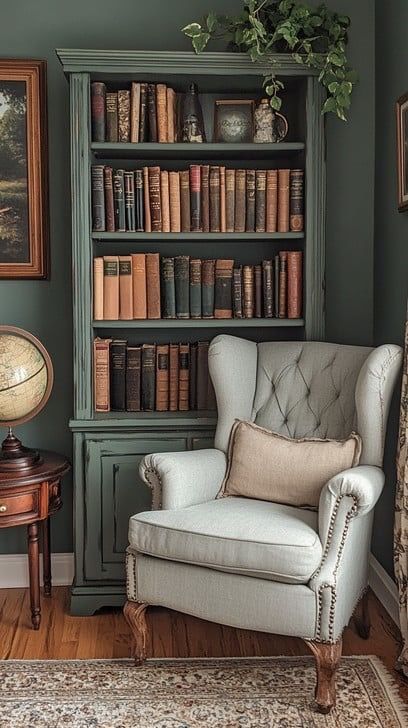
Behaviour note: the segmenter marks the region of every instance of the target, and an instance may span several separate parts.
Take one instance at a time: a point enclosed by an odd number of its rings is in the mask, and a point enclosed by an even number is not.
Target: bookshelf
[[[274,55],[275,72],[285,80],[283,111],[289,120],[289,135],[279,144],[248,144],[124,143],[92,142],[90,130],[90,82],[101,80],[114,89],[136,80],[167,83],[178,91],[186,90],[192,80],[198,84],[208,139],[213,139],[213,110],[215,98],[261,98],[262,76],[269,67],[252,63],[245,54],[205,53],[198,56],[191,52],[107,51],[63,49],[56,51],[70,86],[70,140],[71,168],[74,350],[74,390],[73,417],[70,423],[74,445],[74,530],[75,576],[71,598],[71,611],[75,614],[90,614],[104,605],[122,605],[124,598],[124,552],[127,545],[128,515],[151,507],[151,493],[138,477],[138,466],[145,453],[211,448],[216,420],[215,412],[93,412],[92,343],[95,336],[119,336],[134,344],[210,340],[219,332],[229,332],[255,340],[324,339],[325,160],[321,89],[313,72],[285,55]],[[160,233],[92,232],[90,172],[92,163],[131,167],[160,164],[163,169],[186,168],[193,161],[251,168],[300,167],[305,169],[305,227],[303,233]],[[162,255],[192,255],[204,258],[234,258],[240,263],[255,263],[281,250],[303,250],[303,319],[249,319],[93,321],[92,315],[92,271],[93,257],[141,252],[158,252]]]

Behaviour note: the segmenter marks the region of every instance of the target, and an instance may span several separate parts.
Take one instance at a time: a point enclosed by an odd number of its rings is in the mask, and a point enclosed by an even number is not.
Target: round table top
[[[22,484],[34,484],[51,478],[62,477],[71,468],[70,463],[65,456],[51,451],[39,450],[41,458],[40,462],[31,469],[24,472],[24,470],[8,471],[1,471],[0,465],[0,487]]]

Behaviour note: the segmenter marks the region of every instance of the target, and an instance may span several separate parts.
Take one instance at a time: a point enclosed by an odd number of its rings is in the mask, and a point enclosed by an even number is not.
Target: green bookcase
[[[285,80],[284,107],[290,127],[287,139],[281,144],[152,144],[93,143],[90,134],[90,82],[100,79],[116,86],[133,80],[162,81],[182,92],[192,80],[198,83],[208,139],[212,138],[214,99],[219,98],[259,98],[262,94],[262,76],[269,67],[253,63],[244,54],[140,51],[106,51],[59,49],[57,53],[69,82],[70,101],[74,352],[74,391],[73,418],[70,422],[74,440],[74,526],[75,580],[72,588],[71,609],[73,614],[87,615],[105,605],[121,605],[124,600],[124,551],[127,544],[128,517],[151,506],[151,494],[138,475],[138,464],[145,453],[211,447],[216,421],[214,413],[125,413],[95,414],[93,410],[92,343],[95,336],[119,335],[133,343],[208,340],[219,332],[229,332],[258,341],[276,339],[324,339],[325,162],[321,88],[314,73],[285,55],[274,56],[275,70]],[[237,167],[299,166],[305,168],[305,233],[254,233],[93,233],[91,223],[90,167],[95,160],[106,160],[111,163],[160,164],[165,168],[187,166],[191,161],[225,163]],[[258,262],[283,248],[304,250],[304,318],[300,320],[263,319],[182,321],[178,320],[101,322],[92,320],[92,261],[94,256],[142,251],[173,255],[188,254],[204,257],[233,257],[240,262]]]

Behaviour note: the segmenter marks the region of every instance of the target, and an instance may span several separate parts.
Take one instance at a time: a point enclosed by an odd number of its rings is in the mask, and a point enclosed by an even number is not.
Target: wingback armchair
[[[373,511],[384,484],[382,465],[385,431],[391,397],[401,362],[401,349],[393,344],[372,348],[309,342],[279,342],[257,343],[222,334],[212,341],[209,351],[209,369],[216,393],[218,417],[214,449],[154,454],[145,457],[140,468],[141,477],[153,490],[153,510],[130,517],[127,557],[127,601],[123,610],[134,634],[136,662],[142,662],[146,655],[146,606],[160,605],[212,621],[238,627],[303,638],[315,655],[317,669],[316,702],[321,712],[328,712],[335,701],[335,672],[341,656],[342,633],[366,589]],[[360,465],[337,474],[323,487],[317,511],[237,497],[215,499],[226,470],[226,454],[231,427],[236,418],[254,422],[270,430],[293,437],[345,438],[355,429],[363,439]],[[367,632],[367,624],[360,618],[360,632]]]

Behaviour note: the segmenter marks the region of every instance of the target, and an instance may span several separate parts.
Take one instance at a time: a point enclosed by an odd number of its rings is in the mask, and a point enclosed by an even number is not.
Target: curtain
[[[401,396],[398,446],[397,459],[397,478],[395,512],[394,543],[394,564],[399,596],[400,627],[403,641],[403,648],[397,662],[397,668],[408,678],[408,315],[405,329],[404,356]]]

